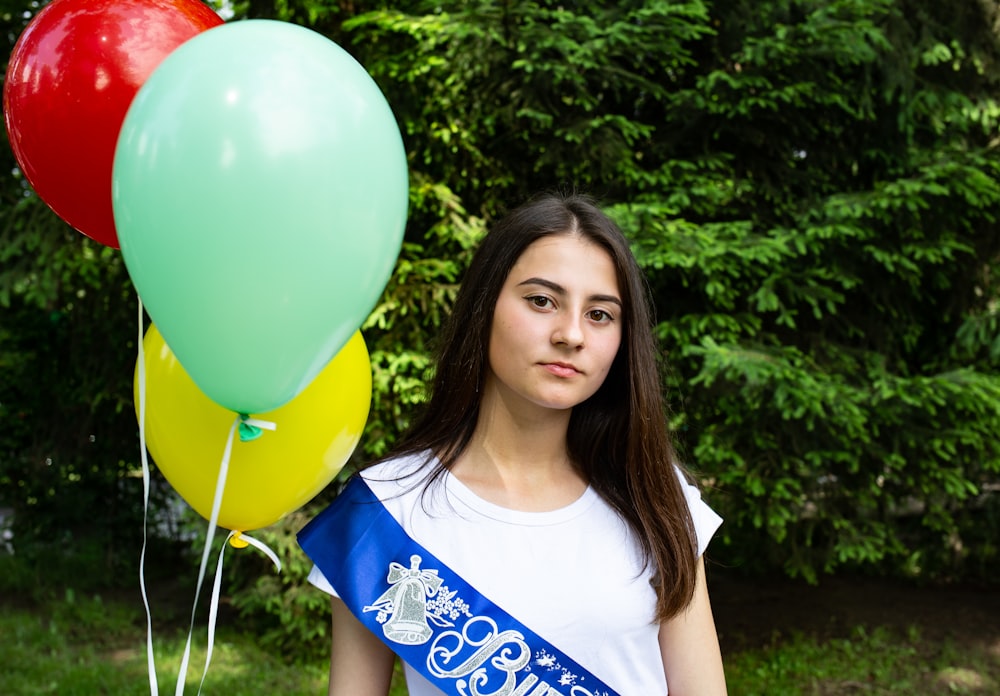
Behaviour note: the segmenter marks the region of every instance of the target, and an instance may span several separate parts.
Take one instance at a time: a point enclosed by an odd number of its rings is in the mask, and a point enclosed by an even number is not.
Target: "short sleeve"
[[[339,595],[325,576],[315,564],[313,566],[307,578],[307,581],[319,589],[334,597],[339,597]]]
[[[675,469],[680,479],[692,518],[697,538],[698,556],[702,556],[706,550],[712,538],[722,524],[723,520],[702,498],[699,489],[687,481],[680,469]]]

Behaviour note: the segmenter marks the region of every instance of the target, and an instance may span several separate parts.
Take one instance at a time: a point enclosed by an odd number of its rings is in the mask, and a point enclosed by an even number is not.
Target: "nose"
[[[570,348],[576,349],[581,348],[584,344],[584,333],[582,323],[582,318],[575,315],[563,314],[560,318],[553,332],[552,341],[555,345],[563,345]]]

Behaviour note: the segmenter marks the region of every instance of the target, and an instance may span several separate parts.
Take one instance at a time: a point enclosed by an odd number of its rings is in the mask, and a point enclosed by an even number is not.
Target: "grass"
[[[904,632],[857,627],[849,637],[821,640],[800,634],[781,639],[759,649],[747,650],[725,657],[730,693],[736,696],[835,696],[851,694],[900,694],[939,693],[981,695],[1000,693],[1000,645],[971,646],[926,640],[916,627]],[[97,594],[79,597],[68,591],[65,596],[28,608],[6,607],[0,614],[0,632],[4,646],[4,665],[0,673],[0,695],[17,696],[56,694],[63,696],[150,694],[145,648],[145,618],[140,603],[106,600]],[[259,648],[253,636],[241,633],[231,626],[220,626],[202,694],[234,696],[325,694],[326,664],[290,664]],[[174,691],[187,632],[181,627],[153,634],[159,690],[166,694]],[[196,694],[205,657],[204,625],[198,624],[184,693]],[[405,688],[397,683],[391,696],[405,696]]]
[[[28,696],[57,693],[61,696],[93,696],[97,694],[137,695],[150,693],[142,606],[127,607],[119,603],[106,603],[98,595],[83,599],[66,599],[32,611],[17,609],[4,611],[0,621],[0,635],[4,635],[5,651],[4,667],[0,674],[0,694]],[[207,674],[203,693],[231,696],[254,696],[258,694],[319,694],[325,690],[326,672],[322,665],[291,666],[260,650],[250,637],[223,628],[217,636],[211,665]],[[187,632],[173,631],[171,635],[153,637],[159,690],[173,694]],[[199,645],[193,649],[186,681],[190,693],[196,693],[205,659],[204,635]]]
[[[906,694],[941,693],[979,695],[1000,694],[1000,645],[959,646],[950,640],[942,642],[925,639],[915,626],[904,632],[878,627],[871,630],[859,625],[849,637],[820,640],[799,634],[763,649],[740,652],[728,658],[726,666],[730,693],[745,696],[828,696],[854,694]]]
[[[81,597],[68,590],[62,598],[45,602],[32,609],[5,607],[0,612],[0,632],[4,646],[3,667],[0,671],[0,693],[4,696],[39,696],[52,693],[61,696],[138,696],[151,693],[146,647],[145,616],[140,602],[106,601],[98,594]],[[327,664],[291,664],[257,646],[254,637],[225,625],[217,629],[212,658],[201,693],[208,695],[245,696],[316,694],[326,693]],[[158,691],[164,694],[174,694],[188,632],[176,627],[157,632],[155,626],[153,639]],[[196,624],[185,682],[185,694],[197,694],[204,667],[206,652],[205,624]],[[400,673],[390,696],[407,696]]]

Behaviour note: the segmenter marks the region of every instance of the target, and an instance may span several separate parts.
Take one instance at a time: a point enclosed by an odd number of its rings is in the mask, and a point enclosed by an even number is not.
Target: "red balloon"
[[[7,133],[18,164],[37,194],[66,222],[92,239],[115,249],[119,246],[113,218],[111,188],[113,158],[119,132],[128,108],[138,89],[166,56],[185,41],[203,31],[223,23],[218,14],[198,0],[54,0],[32,19],[15,44],[8,66],[2,94]]]

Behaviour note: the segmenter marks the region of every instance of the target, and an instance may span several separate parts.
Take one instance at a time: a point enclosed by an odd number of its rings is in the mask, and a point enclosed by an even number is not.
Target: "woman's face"
[[[495,308],[489,343],[489,368],[486,389],[494,388],[512,408],[570,409],[593,395],[605,380],[621,343],[623,310],[617,275],[610,255],[600,246],[579,235],[560,234],[541,238],[528,246],[513,267],[500,291]]]

